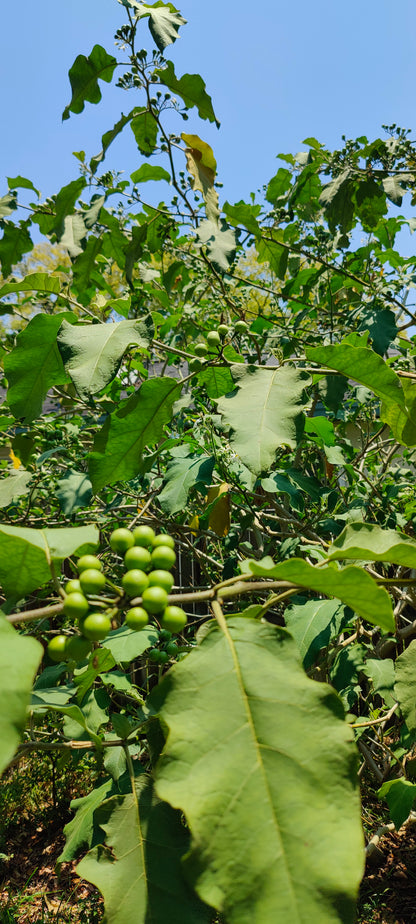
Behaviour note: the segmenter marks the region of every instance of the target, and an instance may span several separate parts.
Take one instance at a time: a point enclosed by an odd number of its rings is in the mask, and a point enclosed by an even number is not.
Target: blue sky
[[[201,73],[221,124],[220,130],[192,116],[186,124],[178,120],[178,131],[196,132],[213,146],[218,164],[218,178],[225,185],[221,198],[232,202],[244,198],[267,182],[277,169],[276,154],[301,150],[303,138],[313,135],[328,146],[339,147],[342,135],[377,137],[381,132],[381,124],[394,122],[415,132],[414,49],[416,10],[411,0],[350,0],[346,5],[333,0],[264,1],[258,4],[244,0],[210,0],[209,5],[198,0],[177,0],[176,5],[188,21],[178,41],[165,52],[174,61],[176,73]],[[125,9],[115,0],[74,0],[58,3],[54,0],[21,0],[18,6],[3,4],[0,64],[0,98],[2,117],[2,140],[0,148],[0,195],[6,191],[5,177],[21,174],[30,178],[46,197],[77,176],[77,163],[70,152],[83,149],[91,156],[100,150],[101,134],[134,105],[134,96],[102,83],[103,101],[98,107],[87,104],[83,113],[61,123],[61,113],[71,96],[67,72],[78,53],[88,54],[96,42],[103,45],[110,53],[114,52],[113,31],[125,21]],[[108,165],[125,171],[127,176],[142,163],[129,128],[108,155]],[[154,47],[145,20],[142,28],[144,48]]]

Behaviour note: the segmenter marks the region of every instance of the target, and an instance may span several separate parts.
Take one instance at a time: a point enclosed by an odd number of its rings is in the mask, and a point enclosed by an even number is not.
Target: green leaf
[[[375,306],[363,307],[360,311],[360,330],[368,330],[375,352],[382,355],[386,353],[390,345],[396,338],[398,331],[395,313],[391,310],[382,309]]]
[[[160,797],[184,812],[194,840],[184,862],[187,877],[202,899],[222,912],[229,924],[246,922],[307,921],[316,924],[340,921],[353,922],[354,902],[363,868],[362,836],[356,778],[356,760],[340,700],[327,685],[309,680],[301,667],[296,645],[286,630],[243,617],[231,617],[223,632],[212,626],[198,648],[169,671],[150,698],[169,734],[156,770],[156,788]]]
[[[145,163],[131,174],[131,179],[134,184],[137,184],[143,182],[165,180],[170,183],[171,179],[171,175],[165,169],[159,166]]]
[[[288,248],[283,246],[277,241],[261,239],[256,246],[259,263],[268,262],[272,270],[281,281],[285,278],[288,264],[289,252]]]
[[[416,798],[416,785],[405,779],[396,779],[386,781],[378,791],[378,797],[386,800],[388,804],[391,818],[397,830],[402,826],[409,816]]]
[[[199,117],[216,123],[217,127],[221,126],[214,113],[211,97],[207,94],[205,83],[199,74],[185,74],[180,78],[176,77],[172,61],[166,61],[166,67],[155,71],[155,75],[159,77],[161,83],[163,84],[175,94],[181,97],[187,109],[197,107]]]
[[[7,177],[8,186],[9,190],[13,190],[17,188],[24,188],[32,190],[36,194],[39,199],[40,195],[40,191],[33,185],[32,181],[20,175],[13,178]]]
[[[407,727],[410,732],[414,734],[416,731],[416,640],[413,640],[403,653],[396,658],[395,665],[396,681],[394,691]]]
[[[0,220],[7,217],[14,212],[13,211],[17,209],[17,198],[15,193],[9,193],[4,196],[0,198]]]
[[[227,273],[231,267],[235,259],[237,249],[239,232],[228,227],[227,223],[223,219],[218,223],[210,220],[202,221],[196,233],[196,243],[205,247],[207,256],[216,271],[220,273]]]
[[[103,47],[97,44],[93,48],[91,54],[87,57],[83,55],[78,56],[69,71],[69,75],[72,91],[72,97],[70,102],[63,112],[62,119],[66,121],[70,116],[70,112],[79,113],[83,111],[85,102],[98,103],[101,99],[101,91],[98,83],[98,79],[111,82],[117,62],[115,57],[107,53]]]
[[[150,156],[156,148],[158,133],[158,125],[152,112],[145,107],[140,107],[135,110],[137,113],[130,123],[137,145],[141,153],[145,156]]]
[[[113,128],[106,132],[102,136],[102,149],[100,153],[91,158],[89,166],[93,174],[96,172],[98,165],[104,161],[108,149],[112,143],[134,116],[136,109],[134,109],[127,115],[122,114],[120,118]]]
[[[29,322],[25,329],[17,336],[16,347],[4,357],[4,369],[9,383],[8,398],[10,409],[16,418],[28,423],[40,415],[43,403],[50,388],[56,385],[68,383],[70,379],[65,371],[57,344],[57,333],[63,321],[74,316],[68,313],[61,313],[55,315],[37,314]]]
[[[144,350],[148,348],[155,331],[151,317],[148,315],[140,320],[131,320],[93,324],[70,324],[64,320],[58,335],[57,342],[66,371],[74,383],[80,396],[85,399],[103,389],[115,377],[124,354],[130,346]]]
[[[135,10],[135,15],[138,20],[149,15],[149,28],[156,45],[161,53],[170,44],[175,42],[178,36],[179,27],[187,22],[173,5],[172,3],[165,3],[160,0],[150,5],[133,0],[118,0],[125,6]]]
[[[5,524],[0,526],[0,580],[5,596],[20,600],[27,594],[49,582],[52,578],[49,564],[50,560],[59,562],[72,555],[95,551],[99,540],[99,533],[97,527],[91,526],[68,528],[35,529],[11,526]]]
[[[241,225],[249,231],[256,237],[260,237],[261,231],[257,218],[261,212],[261,205],[249,204],[241,200],[234,205],[225,202],[223,210],[232,225],[236,226]]]
[[[367,658],[363,668],[363,672],[371,682],[373,693],[381,696],[389,708],[396,702],[393,696],[395,678],[395,673],[394,662],[388,658],[379,659],[375,658]]]
[[[58,499],[61,507],[66,516],[70,516],[78,509],[88,506],[91,500],[92,494],[92,485],[87,475],[83,472],[69,471],[57,482],[56,493]]]
[[[144,774],[136,781],[134,794],[115,796],[105,802],[97,814],[97,819],[105,834],[105,849],[98,847],[89,852],[77,866],[77,874],[95,884],[104,896],[107,919],[113,924],[144,924],[148,922],[176,924],[210,924],[213,909],[206,908],[192,892],[183,877],[181,862],[189,843],[189,833],[183,824],[179,813],[157,799],[153,793],[151,781]]]
[[[10,474],[0,482],[0,507],[6,507],[13,502],[15,498],[29,494],[29,483],[33,477],[33,473],[21,468]]]
[[[2,224],[3,228],[3,235],[0,241],[0,261],[2,268],[2,275],[5,277],[9,276],[13,267],[18,265],[25,254],[33,249],[33,243],[28,231],[26,223],[15,225],[13,223],[4,221]]]
[[[164,486],[159,495],[159,501],[163,510],[170,515],[174,514],[186,508],[190,490],[199,484],[206,485],[210,484],[215,463],[215,457],[196,453],[190,453],[184,448],[180,447],[178,452],[172,449],[173,461],[168,465],[164,479]]]
[[[390,597],[383,588],[379,587],[370,575],[363,569],[350,565],[340,570],[333,564],[316,567],[301,559],[293,558],[275,565],[270,558],[262,561],[244,561],[244,573],[286,581],[328,596],[340,599],[364,619],[388,632],[395,632],[395,625]]]
[[[83,303],[83,297],[90,284],[91,280],[97,272],[97,257],[101,252],[103,244],[103,237],[91,235],[88,240],[84,251],[80,252],[73,264],[73,281],[79,298]]]
[[[180,397],[181,387],[173,378],[159,377],[146,380],[134,395],[121,404],[118,410],[109,417],[101,431],[99,431],[94,442],[94,450],[89,456],[89,471],[94,493],[98,492],[106,485],[115,483],[120,480],[127,481],[138,475],[143,463],[144,448],[154,446],[163,435],[165,426],[171,420],[173,404]]]
[[[117,664],[129,664],[141,655],[146,650],[156,644],[158,640],[158,634],[156,626],[151,625],[139,631],[134,631],[123,625],[120,629],[115,630],[108,635],[105,641],[105,648],[109,650],[114,659]]]
[[[94,818],[95,810],[99,808],[103,801],[111,796],[114,792],[115,788],[112,780],[107,780],[87,795],[71,801],[70,807],[76,816],[64,827],[65,845],[57,861],[58,871],[62,863],[74,860],[83,849],[92,847],[102,839],[102,833]]]
[[[15,282],[7,283],[0,287],[0,298],[11,293],[24,291],[43,292],[51,294],[59,294],[62,282],[59,276],[46,273],[30,273],[22,279]],[[6,307],[10,311],[10,303]]]
[[[70,257],[73,258],[84,252],[83,251],[82,243],[87,235],[87,230],[83,218],[78,212],[74,214],[66,216],[63,222],[62,233],[59,238],[59,242],[61,246],[66,248]]]
[[[371,524],[356,522],[348,525],[332,543],[329,548],[327,556],[331,559],[351,559],[369,561],[385,561],[411,568],[416,568],[416,542],[404,535],[391,529],[384,529],[376,524]]]
[[[55,215],[53,231],[57,234],[59,241],[64,233],[66,217],[72,215],[75,205],[86,185],[86,179],[82,176],[61,188],[55,199],[54,205]]]
[[[328,646],[331,639],[339,634],[343,627],[351,617],[346,608],[337,600],[309,600],[302,604],[292,604],[285,611],[284,617],[287,628],[295,640],[305,669],[309,669],[315,661],[320,651]]]
[[[234,389],[234,382],[228,367],[220,366],[214,366],[206,368],[202,368],[198,375],[198,381],[205,386],[207,394],[210,398],[216,399],[230,392]]]
[[[36,639],[19,635],[13,627],[0,614],[0,770],[0,774],[7,767],[17,748],[25,727],[27,718],[27,711],[34,677],[43,655],[43,648]]]
[[[320,205],[324,208],[330,230],[334,233],[338,227],[344,234],[351,230],[354,225],[354,206],[353,195],[355,187],[355,182],[349,167],[347,167],[334,179],[333,179],[324,187],[319,199]]]
[[[275,205],[279,199],[286,199],[287,195],[291,188],[292,182],[292,172],[284,168],[279,168],[276,174],[270,181],[267,187],[266,196],[267,201],[273,205]]]
[[[230,440],[231,446],[248,468],[256,474],[269,470],[274,462],[277,449],[283,446],[296,447],[302,424],[302,410],[305,406],[304,390],[310,379],[308,375],[300,370],[289,367],[272,368],[234,365],[231,371],[238,390],[234,393],[220,398],[217,405],[225,425],[231,429]]]
[[[416,445],[416,423],[415,394],[405,381],[402,385],[398,376],[383,360],[379,355],[365,346],[365,338],[355,335],[354,339],[351,337],[338,344],[332,346],[306,347],[305,352],[307,359],[336,370],[364,385],[382,400],[381,416],[390,426],[396,438],[407,445]]]

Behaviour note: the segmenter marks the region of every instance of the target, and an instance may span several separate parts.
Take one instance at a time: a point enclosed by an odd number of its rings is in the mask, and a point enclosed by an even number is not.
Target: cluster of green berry
[[[202,367],[208,354],[213,352],[218,353],[222,346],[223,342],[226,338],[231,339],[234,334],[242,334],[247,333],[248,329],[246,322],[242,320],[238,320],[232,328],[225,324],[220,324],[217,330],[209,331],[206,336],[206,340],[197,342],[194,349],[195,355],[192,359],[190,359],[188,364],[190,372],[198,372]]]
[[[156,535],[151,527],[143,524],[132,530],[122,527],[115,529],[110,537],[110,546],[113,551],[123,556],[125,569],[121,582],[123,588],[102,612],[91,609],[91,602],[88,598],[97,596],[105,589],[108,581],[102,570],[102,561],[94,555],[84,555],[78,561],[78,578],[69,581],[65,586],[64,614],[77,623],[79,634],[69,636],[62,634],[53,637],[48,646],[48,654],[53,661],[78,660],[86,657],[93,643],[105,640],[112,627],[112,621],[126,607],[128,598],[141,597],[141,605],[128,607],[123,623],[132,630],[139,630],[147,626],[151,616],[156,616],[165,634],[170,638],[172,633],[180,633],[187,623],[187,616],[180,607],[168,604],[168,596],[172,589],[174,580],[171,572],[176,561],[173,538],[167,534]]]

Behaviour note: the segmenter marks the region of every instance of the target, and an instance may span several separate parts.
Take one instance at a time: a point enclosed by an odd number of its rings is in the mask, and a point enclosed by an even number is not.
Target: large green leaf
[[[376,524],[370,524],[357,522],[349,524],[331,544],[328,551],[328,558],[333,559],[349,559],[369,561],[381,561],[390,562],[410,568],[416,568],[416,541],[411,539],[404,535],[391,529],[384,529]]]
[[[109,634],[105,640],[104,647],[110,651],[116,663],[121,664],[129,664],[141,655],[146,650],[156,644],[158,639],[158,633],[155,625],[150,625],[138,632],[130,629],[124,625]]]
[[[218,128],[220,123],[217,120],[213,109],[211,97],[207,94],[205,83],[199,74],[185,74],[179,78],[175,75],[174,66],[171,61],[167,61],[166,66],[162,69],[156,70],[155,74],[159,77],[160,81],[177,96],[180,96],[188,109],[193,107],[197,108],[200,118],[209,120],[211,122],[216,122]]]
[[[87,398],[103,389],[115,376],[125,351],[132,345],[136,348],[145,349],[149,347],[154,331],[151,315],[141,320],[129,320],[112,323],[86,324],[73,325],[63,320],[57,339],[58,345],[65,368],[75,385],[81,397]]]
[[[151,924],[210,924],[213,910],[206,907],[189,888],[183,876],[181,860],[189,845],[189,833],[182,823],[180,814],[154,796],[150,780],[143,775],[135,783],[135,792],[125,796],[115,796],[105,802],[96,814],[98,822],[105,833],[105,849],[95,848],[78,864],[77,871],[80,876],[94,883],[104,895],[107,920],[114,924]]]
[[[267,472],[273,464],[277,449],[284,446],[294,448],[301,433],[302,418],[302,410],[305,406],[304,390],[310,379],[308,374],[290,367],[271,368],[236,365],[230,369],[238,391],[218,399],[218,409],[226,426],[230,428],[230,440],[232,447],[242,460],[254,473]]]
[[[0,615],[0,774],[4,771],[14,754],[26,725],[27,713],[34,676],[42,658],[43,648],[37,640],[19,635],[16,630]]]
[[[63,320],[74,317],[67,312],[54,315],[37,314],[29,322],[25,329],[17,336],[16,347],[4,357],[4,369],[9,384],[8,399],[9,407],[16,418],[22,418],[26,424],[41,414],[43,402],[50,388],[71,381],[65,371],[57,344],[57,333]]]
[[[385,798],[388,804],[391,817],[397,831],[402,826],[407,819],[409,815],[416,797],[416,784],[406,779],[402,779],[387,780],[378,791],[379,798]]]
[[[93,526],[66,528],[54,528],[38,529],[5,525],[0,525],[0,583],[6,596],[15,599],[23,598],[27,594],[49,582],[51,578],[50,561],[60,562],[71,555],[94,551],[98,545],[99,535],[97,527]]]
[[[24,221],[17,225],[7,221],[2,221],[3,235],[0,241],[0,261],[2,268],[2,275],[5,277],[9,276],[13,267],[18,265],[25,254],[33,249],[33,242],[27,229],[27,225]]]
[[[402,383],[391,367],[385,363],[381,356],[366,346],[366,338],[355,335],[353,340],[351,337],[338,344],[328,346],[306,347],[305,352],[308,359],[336,370],[364,385],[382,400],[381,414],[382,420],[389,424],[397,440],[411,446],[416,444],[416,394],[406,380]]]
[[[12,503],[15,498],[26,495],[29,491],[29,484],[34,474],[21,468],[10,474],[0,482],[0,507],[5,507]]]
[[[246,573],[286,581],[328,596],[339,598],[365,620],[387,631],[395,632],[395,625],[390,597],[383,588],[378,586],[372,577],[363,569],[351,565],[341,569],[337,567],[335,563],[318,567],[298,558],[289,559],[276,565],[268,558],[261,561],[245,561],[242,569]]]
[[[92,486],[87,474],[80,472],[70,470],[57,482],[56,495],[59,501],[61,508],[66,516],[70,516],[78,509],[88,506],[91,500],[92,494]]]
[[[133,396],[125,401],[116,412],[109,417],[101,431],[97,434],[94,444],[94,450],[89,457],[89,471],[94,492],[98,492],[104,486],[122,480],[129,480],[139,473],[142,465],[143,453],[146,447],[153,446],[163,435],[165,425],[172,419],[173,405],[180,395],[181,387],[173,378],[161,377],[147,380]]]
[[[159,495],[159,501],[164,511],[170,515],[186,508],[189,492],[191,488],[199,484],[206,485],[210,484],[215,463],[215,457],[196,453],[188,453],[187,448],[179,447],[179,452],[172,450],[173,461],[168,465],[164,480],[164,486]]]
[[[413,640],[401,655],[396,659],[395,663],[396,681],[394,691],[407,727],[414,734],[416,731],[416,640]]]
[[[348,619],[348,610],[337,600],[315,600],[307,600],[302,604],[293,604],[286,609],[284,615],[285,623],[289,631],[296,641],[305,669],[309,669],[316,659],[321,649],[327,647],[331,639],[339,634]]]
[[[58,859],[58,868],[62,863],[71,861],[84,849],[93,847],[102,840],[102,833],[94,819],[94,811],[99,808],[103,801],[113,794],[115,790],[114,782],[110,779],[105,781],[101,786],[97,787],[87,795],[73,800],[70,804],[71,810],[75,812],[75,817],[64,827],[64,833],[66,838],[65,845]]]
[[[152,113],[146,107],[136,108],[136,114],[131,121],[130,125],[140,152],[145,156],[150,156],[155,149],[157,143],[158,131],[158,125],[156,120]]]
[[[138,20],[148,16],[149,18],[149,28],[152,36],[159,50],[163,52],[166,46],[176,41],[178,35],[179,27],[187,22],[186,21],[172,3],[165,3],[161,0],[151,4],[142,3],[137,0],[119,0],[124,6],[129,7],[135,11],[135,15]]]
[[[39,272],[41,273],[32,273],[17,281],[4,284],[0,288],[0,298],[11,293],[24,291],[43,292],[50,294],[59,294],[62,283],[60,277],[57,275]],[[10,304],[6,307],[10,310]]]
[[[362,836],[356,778],[356,761],[351,734],[344,721],[341,701],[327,685],[308,680],[301,666],[296,646],[287,631],[249,618],[231,617],[223,634],[215,626],[208,631],[199,648],[170,670],[152,694],[152,702],[169,734],[156,770],[156,788],[159,795],[184,812],[192,834],[191,848],[185,861],[186,875],[202,899],[224,913],[228,924],[273,924],[277,921],[310,924],[354,921],[354,901],[363,869]]]
[[[117,64],[116,58],[108,54],[103,47],[97,44],[93,48],[89,56],[79,55],[69,71],[69,75],[72,91],[72,97],[70,102],[63,112],[62,119],[67,120],[72,112],[77,114],[83,111],[85,102],[98,103],[101,99],[101,91],[98,83],[98,79],[111,82],[114,70]]]
[[[234,262],[237,250],[238,238],[239,232],[229,227],[222,218],[219,224],[215,221],[209,220],[201,222],[197,231],[196,238],[197,244],[201,245],[206,248],[206,253],[215,270],[221,273],[227,273]]]
[[[121,132],[128,123],[130,122],[134,115],[136,109],[134,109],[126,115],[122,114],[120,118],[111,129],[102,135],[102,149],[100,153],[91,158],[89,166],[93,174],[96,172],[98,166],[105,158],[106,152],[114,140]]]

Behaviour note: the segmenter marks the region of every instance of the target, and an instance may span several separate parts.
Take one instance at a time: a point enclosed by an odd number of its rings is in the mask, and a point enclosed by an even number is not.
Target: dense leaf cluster
[[[218,912],[228,924],[351,921],[364,862],[357,770],[373,777],[397,827],[407,820],[416,796],[414,783],[416,627],[414,616],[416,572],[415,503],[416,403],[414,282],[416,258],[402,256],[416,221],[398,209],[416,202],[416,151],[405,130],[386,125],[382,139],[347,141],[334,153],[310,137],[299,155],[280,154],[280,166],[258,201],[220,202],[215,153],[199,135],[179,131],[189,116],[218,123],[202,77],[177,73],[165,54],[186,21],[172,3],[123,0],[127,21],[117,34],[117,57],[96,44],[88,57],[80,53],[69,72],[72,94],[64,120],[101,100],[101,80],[134,94],[134,107],[102,136],[100,152],[90,159],[78,151],[79,175],[44,203],[30,179],[13,177],[0,201],[0,313],[3,317],[0,499],[1,671],[0,675],[1,769],[35,749],[95,754],[97,785],[90,794],[76,801],[60,862],[83,856],[77,871],[102,890],[110,924],[212,922]],[[179,559],[159,610],[146,609],[147,584],[129,593],[119,553],[132,545],[125,528],[174,536]],[[72,615],[65,584],[76,579],[78,556],[99,554],[107,587],[81,586],[105,630],[87,636],[92,648],[67,657]],[[142,162],[128,180],[103,166],[109,146],[124,131],[132,130]],[[46,241],[44,253],[65,255],[52,266],[27,264],[39,232]],[[186,611],[174,641],[166,607]],[[140,50],[148,24],[155,51]],[[123,617],[123,589],[137,615]]]

